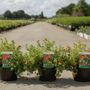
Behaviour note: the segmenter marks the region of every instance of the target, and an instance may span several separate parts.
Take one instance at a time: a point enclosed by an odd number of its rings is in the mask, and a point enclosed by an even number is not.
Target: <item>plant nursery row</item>
[[[63,70],[67,70],[71,71],[74,78],[74,80],[79,81],[90,81],[90,47],[88,47],[87,48],[86,43],[81,43],[80,41],[76,44],[77,43],[73,43],[74,48],[72,48],[68,45],[66,45],[66,47],[59,45],[59,47],[55,46],[55,41],[50,42],[46,37],[43,41],[43,43],[42,45],[38,39],[37,42],[37,46],[30,45],[29,48],[27,44],[26,43],[26,47],[25,45],[27,52],[25,53],[24,54],[21,50],[20,52],[21,46],[22,45],[15,46],[15,43],[13,39],[10,44],[7,40],[7,38],[6,37],[4,41],[1,37],[0,42],[1,40],[0,45],[0,79],[3,80],[8,81],[12,80],[16,80],[18,75],[21,78],[26,80],[27,79],[23,74],[24,71],[28,71],[27,75],[29,75],[33,73],[33,72],[36,73],[36,79],[38,79],[42,81],[55,81],[57,76],[57,78],[60,77],[63,71]]]
[[[53,24],[55,24],[61,27],[63,27],[67,29],[74,29],[75,31],[75,28],[79,28],[81,26],[90,26],[90,17],[64,17],[64,18],[50,19],[46,21],[49,22]]]
[[[12,29],[23,26],[33,23],[35,21],[22,20],[0,20],[0,32]]]

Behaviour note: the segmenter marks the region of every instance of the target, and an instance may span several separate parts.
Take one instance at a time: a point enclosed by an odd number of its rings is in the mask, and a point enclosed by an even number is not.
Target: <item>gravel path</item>
[[[57,46],[61,45],[60,44],[65,47],[67,46],[65,45],[70,45],[68,46],[73,47],[73,43],[78,43],[79,39],[81,42],[82,43],[86,43],[86,45],[90,47],[90,41],[88,41],[84,39],[79,37],[68,31],[62,29],[56,26],[43,22],[38,22],[36,23],[22,27],[9,31],[4,32],[0,33],[0,38],[5,38],[6,36],[9,42],[12,40],[15,40],[15,44],[16,46],[20,44],[22,47],[21,51],[26,52],[25,47],[26,42],[27,43],[29,47],[30,44],[32,44],[36,46],[37,45],[36,41],[39,40],[42,44],[43,39],[46,37],[51,41],[55,41]],[[53,82],[49,82],[37,81],[33,79],[35,75],[35,74],[30,75],[32,76],[27,76],[26,73],[28,72],[24,72],[24,76],[25,76],[29,79],[27,80],[22,80],[18,78],[16,81],[0,81],[0,90],[89,90],[90,88],[90,82],[78,82],[74,81],[72,76],[72,72],[68,71],[63,71],[62,75],[59,79],[58,77],[57,80]]]

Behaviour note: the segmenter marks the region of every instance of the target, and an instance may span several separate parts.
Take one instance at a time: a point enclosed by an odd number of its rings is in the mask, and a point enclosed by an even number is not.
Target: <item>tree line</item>
[[[56,12],[56,16],[59,16],[61,14],[66,14],[72,16],[90,16],[90,4],[87,4],[85,0],[79,0],[77,4],[76,5],[73,3],[72,3],[69,5],[65,7],[63,7],[57,11]]]
[[[44,16],[42,11],[41,14],[37,15],[29,15],[27,14],[22,10],[15,11],[11,13],[11,12],[12,11],[9,10],[5,11],[3,15],[0,16],[1,19],[27,19],[34,18],[39,19],[43,19],[48,18]]]

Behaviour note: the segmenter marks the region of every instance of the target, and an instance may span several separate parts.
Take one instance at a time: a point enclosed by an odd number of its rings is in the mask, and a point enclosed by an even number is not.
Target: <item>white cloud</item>
[[[2,2],[0,2],[0,14],[3,14],[6,10],[10,10],[11,12],[19,10],[24,10],[26,14],[27,12],[30,16],[32,14],[37,15],[41,13],[42,10],[45,16],[50,16],[55,15],[56,11],[62,7],[64,7],[70,4],[71,3],[76,3],[79,1],[77,0],[45,0],[43,4],[41,5],[40,1],[38,0],[5,0]]]
[[[62,7],[64,7],[70,4],[71,3],[75,3],[75,4],[79,1],[77,0],[49,0],[51,1],[47,0],[46,0],[43,5],[42,4],[40,8],[42,8],[40,9],[44,11],[47,16],[51,16],[56,14],[56,11]]]

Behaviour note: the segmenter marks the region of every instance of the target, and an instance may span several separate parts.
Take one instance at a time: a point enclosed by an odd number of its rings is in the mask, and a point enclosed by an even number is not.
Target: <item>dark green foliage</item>
[[[56,12],[56,15],[59,15],[59,14],[68,14],[72,16],[73,15],[73,16],[78,16],[78,15],[76,15],[77,13],[84,13],[84,16],[90,16],[90,5],[87,4],[85,0],[79,0],[78,3],[76,5],[72,3],[71,4],[65,7],[63,7]],[[79,15],[80,16],[80,15]]]
[[[76,5],[72,3],[66,7],[63,7],[56,12],[56,15],[61,14],[68,14],[72,15],[73,9],[73,7]]]
[[[79,13],[83,12],[85,15],[86,16],[90,15],[89,14],[88,11],[90,11],[90,9],[88,9],[89,5],[84,1],[86,0],[79,0],[78,4],[72,9],[74,10],[73,14],[75,14],[79,12]]]
[[[2,15],[0,15],[0,19],[28,19],[32,18],[39,19],[37,18],[42,19],[46,19],[48,17],[44,17],[43,12],[43,10],[40,15],[32,15],[34,14],[30,15],[26,14],[23,10],[20,10],[12,12],[12,13],[8,10]]]
[[[4,17],[8,19],[12,18],[12,15],[10,11],[8,10],[4,13]]]

